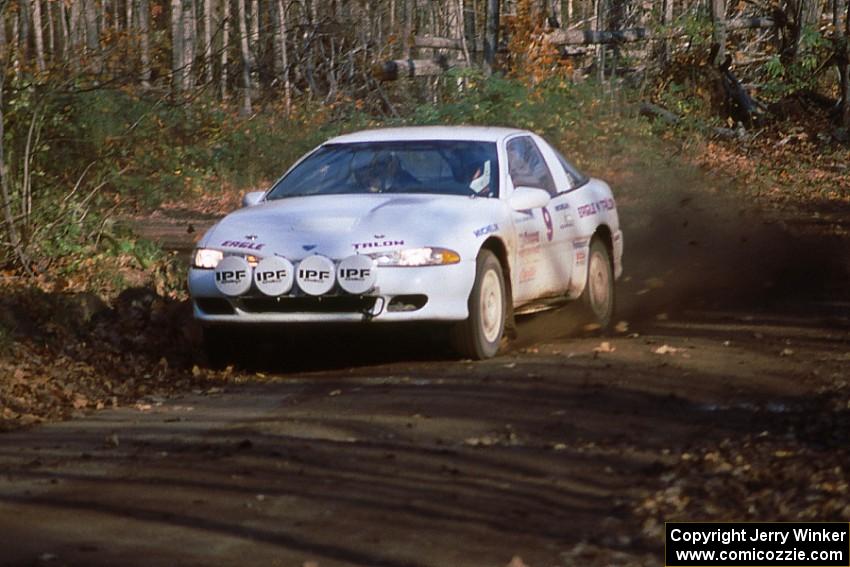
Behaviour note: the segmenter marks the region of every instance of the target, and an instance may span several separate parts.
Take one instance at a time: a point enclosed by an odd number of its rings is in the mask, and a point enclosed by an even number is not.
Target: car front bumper
[[[463,261],[455,265],[416,267],[386,267],[378,269],[377,282],[373,290],[362,295],[347,294],[337,287],[327,295],[314,297],[295,291],[276,299],[264,296],[254,287],[243,296],[229,298],[217,291],[214,270],[189,268],[188,282],[195,318],[205,323],[216,324],[243,323],[251,324],[274,323],[354,322],[449,321],[465,320],[468,316],[468,298],[474,282],[476,266],[475,262]]]

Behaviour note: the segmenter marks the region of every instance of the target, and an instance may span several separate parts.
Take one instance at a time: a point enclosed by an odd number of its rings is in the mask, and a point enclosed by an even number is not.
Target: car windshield
[[[498,197],[498,169],[496,143],[470,141],[395,141],[385,142],[326,144],[311,154],[275,184],[267,196],[268,200],[317,195],[379,193],[420,193],[492,197]]]

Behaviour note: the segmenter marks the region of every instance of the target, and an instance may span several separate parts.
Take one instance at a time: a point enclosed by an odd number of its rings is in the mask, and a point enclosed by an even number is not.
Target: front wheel
[[[591,324],[598,325],[603,330],[607,329],[610,325],[613,317],[615,301],[614,292],[614,278],[611,260],[607,246],[599,238],[595,237],[591,241],[589,252],[587,282],[579,300],[585,315]]]
[[[452,333],[453,346],[463,357],[479,360],[493,357],[498,352],[505,328],[506,315],[508,308],[503,270],[496,256],[488,250],[482,250],[477,258],[476,277],[468,302],[469,310],[469,317],[455,326]]]

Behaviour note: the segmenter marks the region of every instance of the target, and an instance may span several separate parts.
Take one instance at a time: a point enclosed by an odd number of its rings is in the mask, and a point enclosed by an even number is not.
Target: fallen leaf
[[[684,349],[673,347],[665,344],[652,350],[652,353],[662,355],[673,354],[684,351]]]

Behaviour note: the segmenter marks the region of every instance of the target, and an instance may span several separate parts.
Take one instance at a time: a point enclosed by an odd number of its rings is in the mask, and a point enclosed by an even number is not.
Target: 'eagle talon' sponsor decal
[[[223,247],[238,248],[242,249],[261,250],[265,245],[265,243],[260,243],[241,241],[226,240],[220,245]]]
[[[356,250],[393,247],[400,246],[404,246],[405,242],[404,240],[384,240],[382,241],[370,242],[352,243],[353,248]]]

